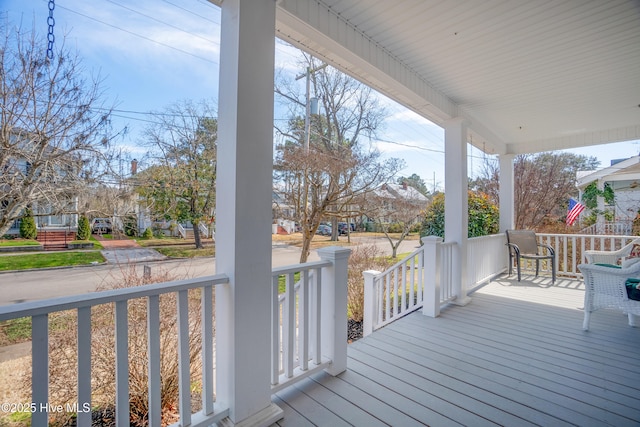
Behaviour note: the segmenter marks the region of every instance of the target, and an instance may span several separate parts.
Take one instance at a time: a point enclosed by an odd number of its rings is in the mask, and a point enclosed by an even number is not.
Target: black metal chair
[[[509,275],[511,275],[514,257],[516,262],[518,281],[521,281],[521,259],[531,259],[536,261],[536,276],[538,276],[540,261],[548,259],[551,263],[552,277],[552,283],[555,283],[556,275],[556,271],[555,250],[549,245],[538,243],[535,232],[530,230],[506,230],[507,243],[509,250]],[[542,247],[543,251],[538,250]]]

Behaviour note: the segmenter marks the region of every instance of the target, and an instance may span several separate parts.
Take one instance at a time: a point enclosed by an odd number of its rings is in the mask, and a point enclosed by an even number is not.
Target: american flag
[[[568,211],[566,219],[566,223],[568,226],[572,226],[579,216],[581,212],[585,209],[585,206],[572,198],[570,198],[569,202]]]

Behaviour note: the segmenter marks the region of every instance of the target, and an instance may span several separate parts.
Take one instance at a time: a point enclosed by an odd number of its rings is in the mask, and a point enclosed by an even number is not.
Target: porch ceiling
[[[461,116],[469,119],[473,145],[490,153],[524,153],[640,139],[640,3],[636,0],[584,1],[470,0],[278,0],[277,29],[279,37],[327,61],[438,124],[452,117]]]

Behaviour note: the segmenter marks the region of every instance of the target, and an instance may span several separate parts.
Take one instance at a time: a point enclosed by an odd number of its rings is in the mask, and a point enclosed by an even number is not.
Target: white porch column
[[[499,179],[499,227],[501,233],[514,228],[515,212],[514,177],[514,168],[513,161],[515,157],[513,154],[501,154],[499,157],[499,166],[500,170]]]
[[[467,296],[467,251],[468,229],[468,186],[467,163],[467,127],[463,118],[454,118],[444,122],[445,136],[445,242],[456,242],[453,254],[452,276],[453,284],[457,297],[454,303],[465,306],[471,299]]]
[[[270,380],[270,309],[272,157],[273,133],[275,21],[275,1],[225,0],[222,4],[218,128],[217,231],[216,272],[228,274],[230,284],[216,287],[216,309],[217,405],[229,407],[229,417],[222,421],[221,425],[266,426],[283,417],[282,410],[271,403]]]
[[[440,255],[441,249],[439,247],[443,240],[442,238],[435,236],[428,236],[421,239],[424,251],[424,283],[423,314],[430,317],[437,317],[440,315],[441,284],[441,259]]]
[[[347,248],[335,247],[329,247],[316,250],[322,261],[331,261],[333,266],[322,269],[321,315],[322,329],[321,337],[322,355],[331,359],[333,363],[325,370],[330,374],[335,376],[347,369],[347,305],[348,293],[347,284],[348,262],[351,250]]]

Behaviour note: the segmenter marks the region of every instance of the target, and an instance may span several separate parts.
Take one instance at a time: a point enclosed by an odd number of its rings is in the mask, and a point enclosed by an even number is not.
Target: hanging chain
[[[54,34],[54,30],[55,20],[53,16],[53,12],[55,8],[55,0],[49,0],[48,4],[49,14],[47,19],[48,27],[48,33],[47,40],[48,38],[47,53],[47,58],[51,60],[53,57],[53,50],[55,38]]]

